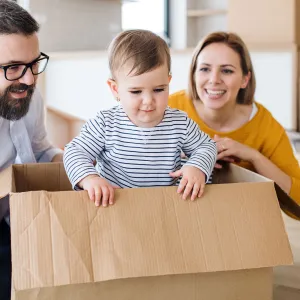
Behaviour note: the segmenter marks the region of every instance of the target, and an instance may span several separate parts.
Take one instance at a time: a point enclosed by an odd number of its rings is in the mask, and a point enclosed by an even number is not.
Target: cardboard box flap
[[[11,192],[14,191],[14,183],[13,170],[13,166],[11,166],[7,168],[0,172],[0,199],[6,196]]]
[[[214,173],[213,180],[215,184],[226,183],[252,182],[271,182],[271,180],[261,175],[246,169],[234,164],[224,164],[222,169],[215,169]]]
[[[300,206],[291,198],[275,183],[274,184],[277,195],[281,209],[292,214],[300,220]]]
[[[16,188],[16,192],[36,191],[40,190],[53,191],[63,191],[72,190],[71,185],[66,175],[64,167],[62,163],[44,163],[42,164],[32,164],[14,165],[14,175]]]
[[[227,170],[221,169],[223,170],[216,170],[214,177],[214,183],[226,183],[247,182],[270,182],[271,180],[258,174],[242,168],[236,165],[232,164],[227,164],[223,167]],[[291,213],[299,219],[300,219],[300,206],[291,198],[274,182],[277,196],[280,206],[283,210]]]
[[[292,256],[277,200],[273,182],[262,182],[258,183],[244,183],[212,185],[206,187],[205,196],[197,201],[183,201],[176,192],[176,187],[127,189],[116,190],[116,205],[108,208],[96,208],[88,198],[86,192],[31,192],[12,195],[10,203],[11,207],[13,286],[15,290],[103,281],[115,279],[174,274],[181,274],[235,270],[268,267],[292,263]]]

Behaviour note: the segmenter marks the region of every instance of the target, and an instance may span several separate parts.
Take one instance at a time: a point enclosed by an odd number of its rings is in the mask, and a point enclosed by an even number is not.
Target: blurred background
[[[171,93],[187,87],[188,73],[193,48],[204,35],[216,30],[228,30],[240,34],[249,47],[253,61],[257,79],[256,100],[266,106],[280,123],[292,134],[294,144],[296,144],[300,127],[298,101],[299,79],[298,46],[300,42],[300,17],[300,1],[293,0],[129,0],[21,0],[18,3],[31,12],[41,25],[40,36],[40,50],[50,55],[51,59],[46,71],[40,79],[40,89],[48,106],[49,132],[54,143],[62,148],[77,132],[81,122],[95,115],[96,110],[109,108],[116,104],[106,84],[109,75],[106,49],[114,36],[124,29],[139,28],[148,29],[162,36],[170,45],[172,53],[172,71],[173,77],[170,87]],[[59,129],[60,137],[55,134]]]
[[[76,135],[84,122],[95,115],[98,110],[110,108],[116,104],[106,84],[109,74],[106,50],[111,40],[121,31],[126,29],[139,28],[151,30],[163,37],[171,47],[173,76],[170,88],[170,93],[187,88],[188,72],[193,49],[201,38],[208,33],[218,30],[226,30],[236,32],[244,39],[250,51],[257,79],[257,88],[255,99],[267,107],[278,121],[285,127],[296,150],[300,151],[300,142],[299,90],[300,1],[296,0],[121,0],[21,0],[17,2],[30,12],[41,23],[40,38],[40,50],[50,55],[50,61],[46,71],[39,79],[39,86],[47,105],[47,125],[50,137],[54,144],[61,148]],[[275,299],[300,299],[300,266],[279,268],[275,273],[276,292]],[[296,264],[300,264],[300,225],[285,217],[288,233],[291,238]]]

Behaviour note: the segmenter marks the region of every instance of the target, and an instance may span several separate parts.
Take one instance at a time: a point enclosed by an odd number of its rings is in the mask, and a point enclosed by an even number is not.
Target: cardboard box
[[[272,270],[273,266],[293,264],[292,254],[284,226],[273,182],[251,172],[233,165],[216,176],[217,184],[207,186],[203,198],[193,202],[183,201],[176,192],[176,187],[125,189],[116,190],[116,204],[110,208],[97,207],[89,200],[86,191],[72,192],[62,164],[30,164],[28,165],[15,165],[0,174],[0,196],[10,191],[12,249],[12,285],[13,299],[22,300],[36,299],[45,300],[79,299],[92,300],[124,299],[137,300],[166,300],[199,299],[220,300],[224,299],[263,300],[272,299]]]

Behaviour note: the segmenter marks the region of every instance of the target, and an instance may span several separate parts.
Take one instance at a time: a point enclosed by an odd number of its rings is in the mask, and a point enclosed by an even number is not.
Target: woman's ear
[[[118,87],[116,81],[113,79],[109,79],[108,78],[107,83],[112,93],[117,100],[118,102],[119,96],[118,91]]]
[[[248,74],[243,77],[243,79],[242,83],[241,88],[244,88],[242,89],[246,88],[251,78],[251,73],[249,70]]]

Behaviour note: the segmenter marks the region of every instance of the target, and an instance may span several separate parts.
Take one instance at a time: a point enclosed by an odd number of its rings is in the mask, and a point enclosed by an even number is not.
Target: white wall
[[[70,136],[69,121],[62,118],[51,111],[48,110],[47,113],[46,124],[48,137],[51,143],[56,147],[63,149],[66,144],[70,139]]]
[[[83,119],[88,119],[94,116],[98,110],[109,108],[116,104],[115,100],[112,96],[106,82],[110,75],[108,67],[107,57],[103,52],[99,52],[98,55],[86,53],[80,57],[60,59],[51,59],[45,73],[46,95],[46,100],[49,106],[58,110]]]
[[[117,0],[32,0],[28,0],[21,3],[25,6],[41,25],[39,36],[40,38],[41,50],[45,52],[50,51],[65,51],[88,50],[97,50],[106,49],[109,43],[116,34],[121,31],[121,2]]]
[[[252,52],[251,55],[253,62],[257,83],[257,87],[255,97],[255,99],[269,109],[276,119],[287,129],[296,129],[297,125],[296,114],[296,103],[293,92],[296,88],[294,85],[296,84],[293,77],[293,54],[290,52],[278,52],[267,53]]]
[[[87,119],[94,116],[98,110],[109,108],[116,104],[115,100],[112,96],[106,82],[109,76],[107,57],[105,52],[95,52],[72,56],[67,54],[62,58],[52,58],[46,72],[46,100],[50,106],[54,108],[78,117],[83,119]],[[293,91],[293,56],[292,51],[283,51],[279,52],[251,52],[257,79],[257,88],[255,99],[267,107],[284,127],[291,130],[296,128],[296,112],[295,101]],[[176,51],[172,53],[172,70],[173,78],[171,82],[170,89],[171,93],[187,87],[189,66],[191,58],[192,52],[188,51]]]

